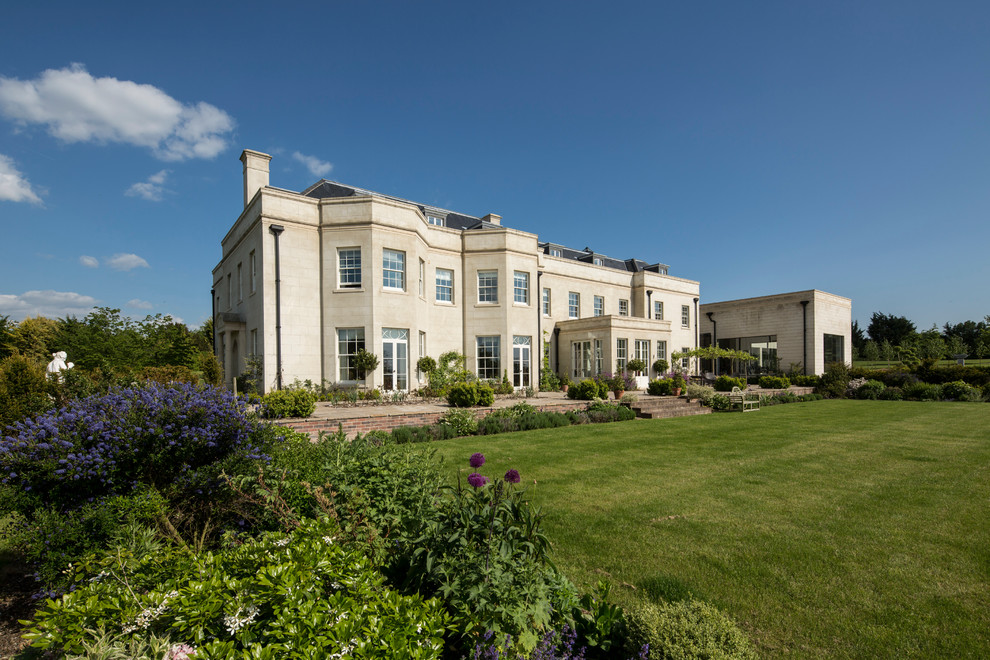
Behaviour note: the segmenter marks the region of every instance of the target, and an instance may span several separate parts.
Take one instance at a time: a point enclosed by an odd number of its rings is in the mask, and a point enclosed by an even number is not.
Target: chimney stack
[[[490,213],[481,218],[481,220],[487,222],[497,225],[501,225],[501,215]]]
[[[243,166],[244,208],[260,189],[269,185],[269,164],[272,157],[267,154],[250,150],[244,150],[240,156]]]

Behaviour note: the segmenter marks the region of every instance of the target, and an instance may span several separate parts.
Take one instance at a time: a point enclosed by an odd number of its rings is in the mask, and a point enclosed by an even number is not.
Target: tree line
[[[990,357],[990,316],[986,316],[982,321],[969,320],[955,324],[945,323],[940,330],[935,324],[928,330],[919,332],[913,322],[905,317],[874,312],[865,331],[854,321],[852,325],[852,340],[854,359],[874,361],[897,359],[900,353],[906,349],[911,350],[919,359],[951,359],[961,355],[971,358],[981,358]]]

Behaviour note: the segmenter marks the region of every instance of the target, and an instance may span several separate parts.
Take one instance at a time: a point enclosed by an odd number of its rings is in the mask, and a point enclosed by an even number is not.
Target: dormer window
[[[437,226],[444,226],[444,219],[437,216],[427,215],[427,220],[429,224]]]
[[[561,252],[559,249],[555,249],[551,248],[550,251],[550,256],[557,257],[562,257]]]
[[[597,266],[601,266],[603,265],[603,261],[601,258],[595,257],[593,259],[593,264]]]

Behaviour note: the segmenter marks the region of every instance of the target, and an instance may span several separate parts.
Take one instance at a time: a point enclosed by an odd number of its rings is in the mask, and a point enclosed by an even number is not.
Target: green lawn
[[[432,445],[466,476],[468,455],[481,450],[489,460],[482,472],[497,477],[510,467],[518,469],[535,500],[544,507],[559,567],[578,584],[587,588],[604,575],[610,575],[620,602],[656,594],[674,597],[688,591],[727,610],[752,636],[764,655],[775,657],[990,658],[990,406],[983,404],[845,401],[824,401],[764,408],[761,412],[588,426],[452,440]]]

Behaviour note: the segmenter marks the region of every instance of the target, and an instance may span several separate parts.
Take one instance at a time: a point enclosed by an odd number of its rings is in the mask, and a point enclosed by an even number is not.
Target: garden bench
[[[746,393],[740,390],[738,386],[734,386],[729,394],[730,407],[730,411],[738,409],[743,412],[760,409],[760,401],[758,397],[748,397]]]

